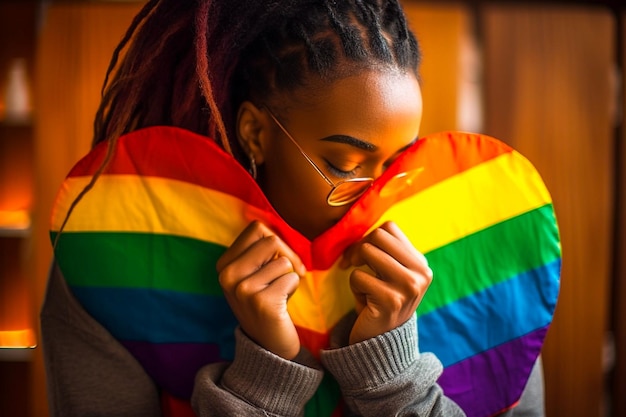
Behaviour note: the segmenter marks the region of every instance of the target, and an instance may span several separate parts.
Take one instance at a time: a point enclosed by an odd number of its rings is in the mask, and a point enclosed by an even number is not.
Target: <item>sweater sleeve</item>
[[[234,359],[231,364],[218,363],[205,366],[198,373],[192,398],[192,405],[198,417],[221,416],[297,416],[303,414],[306,402],[312,397],[322,380],[323,373],[307,350],[302,350],[296,361],[288,361],[262,348],[249,339],[241,330],[236,329],[236,350]]]
[[[518,404],[513,408],[499,415],[499,417],[545,417],[545,411],[544,386],[542,360],[541,355],[535,363],[525,388]]]
[[[56,263],[50,273],[45,300],[40,314],[50,413],[50,417],[111,417],[161,417],[159,390],[135,358],[105,329],[86,312],[71,293]],[[240,330],[236,332],[237,345],[235,360],[232,364],[220,363],[207,366],[200,371],[197,377],[193,400],[198,416],[259,415],[297,415],[315,391],[322,378],[322,371],[315,368],[314,361],[304,350],[298,359],[302,364],[282,359],[260,348],[246,337]]]
[[[49,278],[45,300],[40,314],[43,352],[48,391],[48,398],[51,417],[77,417],[81,416],[103,417],[107,416],[152,417],[160,416],[160,402],[158,392],[153,382],[140,365],[128,351],[88,314],[84,310],[73,296],[57,266],[53,265]]]
[[[419,354],[417,342],[417,321],[415,316],[396,329],[371,339],[355,344],[322,352],[321,359],[324,367],[332,373],[340,385],[348,408],[357,415],[365,417],[386,415],[407,416],[435,416],[448,417],[465,416],[463,412],[453,401],[446,397],[436,382],[443,370],[441,363],[434,355],[427,353]]]

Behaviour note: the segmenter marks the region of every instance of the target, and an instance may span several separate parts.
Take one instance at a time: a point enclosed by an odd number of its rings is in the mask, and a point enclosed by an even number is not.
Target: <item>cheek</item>
[[[268,199],[275,209],[288,224],[309,239],[313,239],[331,226],[339,219],[346,209],[329,207],[326,203],[326,197],[331,188],[315,171],[313,167],[299,154],[294,155],[288,152],[275,151],[266,160],[262,187]]]

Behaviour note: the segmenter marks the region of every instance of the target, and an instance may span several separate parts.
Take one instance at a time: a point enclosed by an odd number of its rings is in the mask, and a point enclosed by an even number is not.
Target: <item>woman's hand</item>
[[[219,275],[219,281],[226,298],[242,329],[251,339],[267,350],[286,359],[293,359],[300,351],[300,343],[295,327],[287,310],[287,301],[296,290],[299,284],[300,277],[304,276],[306,269],[299,257],[277,236],[262,223],[254,221],[243,231],[217,262],[217,271]]]
[[[356,308],[358,316],[350,335],[350,344],[357,343],[394,329],[406,322],[415,312],[432,280],[432,273],[424,256],[416,250],[398,226],[391,222],[387,222],[347,249],[342,260],[344,267],[367,265],[371,271],[357,268],[350,275],[350,285],[356,299]]]

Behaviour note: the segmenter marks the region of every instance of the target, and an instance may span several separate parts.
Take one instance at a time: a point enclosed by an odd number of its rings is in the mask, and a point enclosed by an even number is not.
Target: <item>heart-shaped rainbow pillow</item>
[[[89,182],[106,155],[106,142],[97,146],[71,170],[58,195],[52,215],[52,240],[56,241],[55,256],[72,291],[85,309],[130,351],[165,392],[187,401],[190,396],[196,371],[206,363],[233,359],[234,348],[233,330],[237,324],[221,292],[214,267],[217,259],[252,219],[260,219],[279,234],[303,259],[309,272],[289,302],[289,311],[304,344],[315,355],[328,345],[331,328],[355,306],[345,271],[336,265],[345,248],[388,219],[396,222],[419,250],[426,254],[435,278],[417,312],[420,350],[434,352],[446,367],[439,384],[471,416],[489,416],[512,406],[520,397],[552,319],[559,288],[561,253],[557,225],[549,193],[535,169],[524,157],[500,141],[483,135],[449,132],[421,138],[398,158],[336,225],[311,242],[282,221],[251,177],[236,161],[209,139],[174,127],[150,127],[121,137],[110,162],[95,184],[75,206],[61,234],[56,238],[73,201]],[[341,401],[337,384],[327,376],[307,407],[307,415],[334,415]],[[386,195],[384,186],[396,173],[417,169],[419,174],[401,193]]]

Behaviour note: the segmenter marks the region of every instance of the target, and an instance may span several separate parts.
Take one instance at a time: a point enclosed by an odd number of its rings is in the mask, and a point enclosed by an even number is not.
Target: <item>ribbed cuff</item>
[[[373,338],[351,345],[336,349],[321,351],[321,361],[325,368],[331,372],[345,393],[370,389],[386,383],[401,374],[416,361],[419,356],[419,352],[417,344],[417,329],[416,316],[414,316],[398,328]]]
[[[235,358],[233,362],[225,372],[222,379],[222,384],[225,388],[252,404],[268,412],[279,415],[296,415],[302,412],[304,405],[313,395],[317,389],[322,379],[323,371],[284,359],[260,347],[247,337],[241,330],[237,329],[235,334],[236,340]]]

